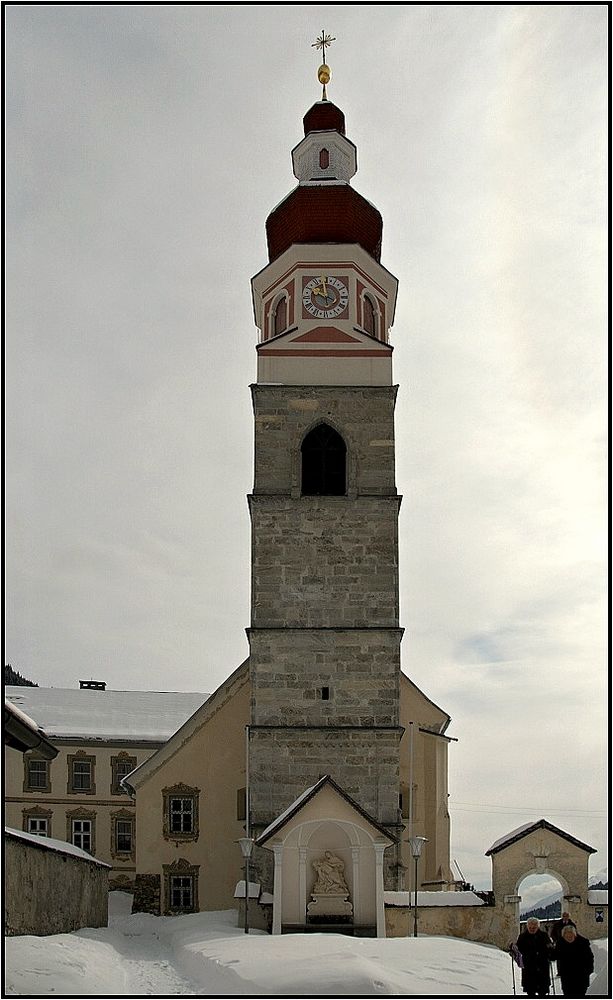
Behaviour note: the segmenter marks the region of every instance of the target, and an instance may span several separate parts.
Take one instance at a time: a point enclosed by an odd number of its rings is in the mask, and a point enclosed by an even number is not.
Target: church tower
[[[251,281],[258,336],[256,382],[252,387],[255,428],[255,481],[249,503],[252,528],[252,574],[250,644],[251,716],[249,730],[250,825],[255,838],[325,774],[393,839],[400,835],[400,642],[398,580],[398,515],[401,500],[395,484],[394,411],[397,387],[393,385],[389,331],[393,322],[398,280],[381,264],[382,220],[379,211],[349,184],[357,169],[356,148],[346,134],[344,113],[325,97],[326,67],[321,67],[325,95],[304,115],[304,137],[292,151],[293,171],[299,183],[271,213],[266,223],[269,262]],[[253,859],[263,883],[268,881],[261,855]],[[387,887],[397,888],[388,863]]]

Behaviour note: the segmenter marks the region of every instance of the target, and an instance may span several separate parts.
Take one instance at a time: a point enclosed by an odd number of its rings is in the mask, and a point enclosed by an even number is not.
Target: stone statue
[[[346,896],[349,891],[344,875],[344,862],[329,851],[325,851],[323,856],[313,862],[313,866],[317,873],[317,879],[313,889],[313,894],[341,894]]]

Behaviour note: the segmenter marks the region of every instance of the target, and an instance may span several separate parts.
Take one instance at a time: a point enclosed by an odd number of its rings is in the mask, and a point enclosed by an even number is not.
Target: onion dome
[[[357,171],[356,147],[345,135],[345,120],[343,112],[332,103],[324,100],[313,105],[303,118],[305,137],[292,152],[293,169],[299,184],[270,214],[266,222],[269,261],[273,261],[294,244],[315,244],[320,243],[359,244],[376,260],[380,262],[383,224],[381,215],[374,206],[350,186],[350,179]]]
[[[305,115],[303,119],[304,132],[305,136],[312,132],[334,130],[345,136],[345,117],[343,112],[335,105],[331,102],[327,101],[319,101],[313,105]]]

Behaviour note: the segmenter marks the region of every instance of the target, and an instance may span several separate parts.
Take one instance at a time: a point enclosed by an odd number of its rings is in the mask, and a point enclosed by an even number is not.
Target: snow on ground
[[[496,948],[453,938],[429,937],[383,940],[328,934],[286,935],[273,937],[257,930],[247,935],[238,927],[236,910],[171,917],[130,914],[131,895],[115,892],[111,894],[109,927],[46,937],[25,936],[6,939],[5,996],[67,997],[72,996],[305,996],[513,996],[510,956]],[[607,942],[594,943],[597,973],[590,989],[590,995],[607,995]],[[518,994],[522,991],[516,974]]]

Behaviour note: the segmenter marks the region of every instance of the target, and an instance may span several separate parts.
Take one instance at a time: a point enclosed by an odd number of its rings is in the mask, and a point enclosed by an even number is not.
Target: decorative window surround
[[[23,792],[46,793],[51,793],[50,766],[50,761],[36,756],[36,754],[25,754],[23,759],[24,761],[24,775]]]
[[[111,813],[110,819],[111,823],[110,851],[112,859],[136,862],[135,816],[134,812],[126,809],[121,809]]]
[[[95,774],[96,759],[95,755],[89,755],[82,751],[77,751],[75,754],[67,756],[68,775],[67,790],[67,794],[78,795],[96,795]]]
[[[95,857],[96,843],[95,839],[96,829],[96,812],[81,808],[71,810],[66,814],[67,832],[66,838],[67,842],[72,844],[85,850]],[[89,842],[89,846],[83,845]]]
[[[122,750],[117,756],[111,756],[111,762],[112,778],[110,790],[111,795],[121,795],[125,796],[127,794],[120,784],[121,779],[137,767],[137,758]]]
[[[163,866],[164,880],[164,913],[168,915],[193,912],[199,912],[198,884],[199,880],[199,865],[192,865],[186,860],[181,858],[171,864]]]
[[[162,834],[165,840],[173,841],[177,844],[188,841],[197,841],[199,837],[199,797],[200,789],[179,783],[179,784],[162,789],[163,803],[163,827]]]
[[[31,806],[33,807],[23,809],[22,814],[23,818],[22,825],[24,832],[36,834],[48,837],[52,836],[51,824],[52,814],[52,810],[48,809],[44,809],[39,806]]]

